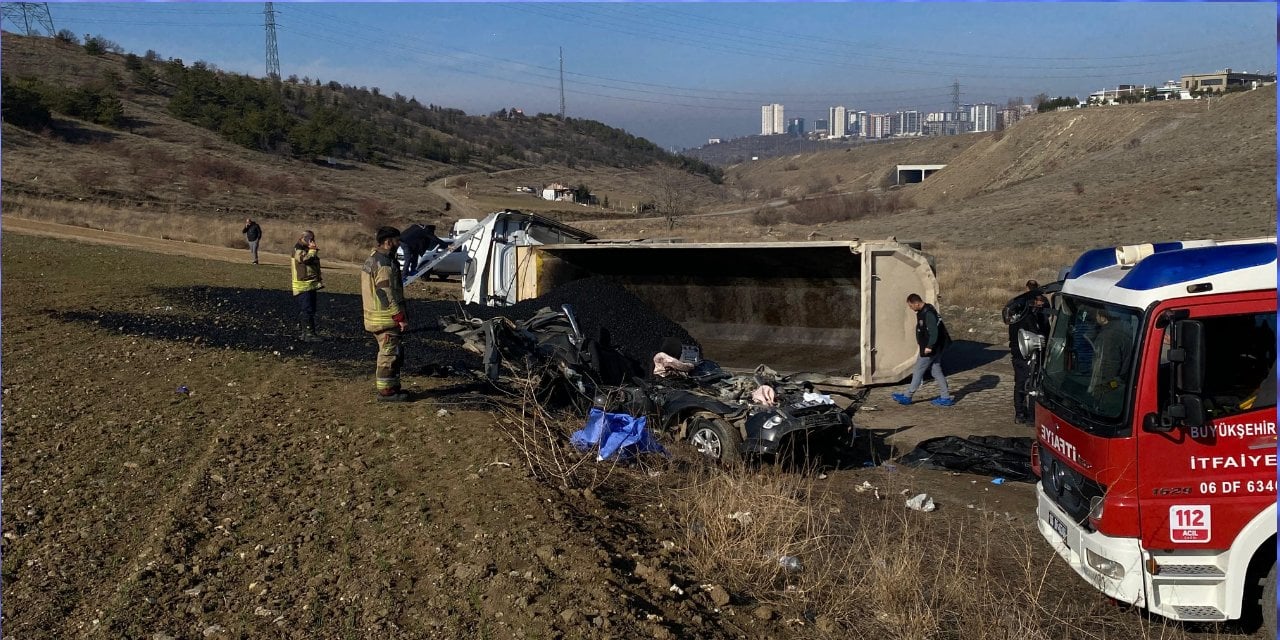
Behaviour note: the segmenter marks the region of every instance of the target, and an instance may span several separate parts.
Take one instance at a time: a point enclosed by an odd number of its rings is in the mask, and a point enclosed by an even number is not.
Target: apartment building
[[[846,109],[844,106],[835,106],[828,109],[828,121],[830,129],[828,136],[830,138],[840,138],[846,136],[846,126],[847,122]]]
[[[774,103],[769,105],[762,105],[761,126],[761,135],[772,135],[785,133],[786,129],[785,124],[784,109],[783,105]]]

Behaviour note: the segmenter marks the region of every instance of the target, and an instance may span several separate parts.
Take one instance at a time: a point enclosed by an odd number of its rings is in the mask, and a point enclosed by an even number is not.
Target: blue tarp
[[[584,428],[574,433],[571,437],[572,444],[583,451],[599,446],[598,460],[605,460],[619,453],[623,456],[646,452],[666,452],[652,437],[646,428],[647,417],[636,417],[623,413],[607,413],[599,408],[591,408]]]

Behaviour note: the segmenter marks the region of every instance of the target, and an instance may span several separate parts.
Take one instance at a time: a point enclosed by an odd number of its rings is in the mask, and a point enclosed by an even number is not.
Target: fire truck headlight
[[[1125,571],[1123,567],[1118,563],[1096,554],[1092,550],[1086,549],[1086,559],[1089,566],[1102,575],[1108,578],[1119,580],[1123,578]]]
[[[1092,521],[1100,520],[1103,516],[1103,511],[1104,509],[1102,497],[1094,496],[1090,501],[1090,508],[1088,516]]]

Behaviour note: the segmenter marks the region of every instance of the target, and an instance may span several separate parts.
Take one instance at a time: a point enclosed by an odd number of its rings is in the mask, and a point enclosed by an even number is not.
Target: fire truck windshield
[[[1088,423],[1079,426],[1092,430],[1097,427],[1114,427],[1120,424],[1130,397],[1130,389],[1135,369],[1133,363],[1141,312],[1128,308],[1063,295],[1051,335],[1047,342],[1042,382],[1045,400],[1073,413],[1079,413]]]

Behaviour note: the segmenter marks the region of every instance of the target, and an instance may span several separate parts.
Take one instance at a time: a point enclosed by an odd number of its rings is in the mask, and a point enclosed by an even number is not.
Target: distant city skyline
[[[952,103],[952,82],[961,83],[961,102],[1004,105],[1009,98],[1029,100],[1037,94],[1080,97],[1120,84],[1158,84],[1189,74],[1225,69],[1275,72],[1275,4],[1260,3],[543,3],[521,4],[487,3],[275,3],[280,74],[371,87],[480,115],[515,106],[527,113],[559,113],[559,50],[564,49],[564,88],[567,116],[598,120],[667,147],[695,147],[709,139],[758,134],[761,105],[782,104],[787,118],[826,119],[833,106],[879,113],[944,110]],[[190,63],[199,59],[231,72],[265,76],[263,4],[253,3],[50,3],[55,28],[102,36],[139,55],[149,50]],[[21,31],[21,25],[5,24],[6,31]]]

